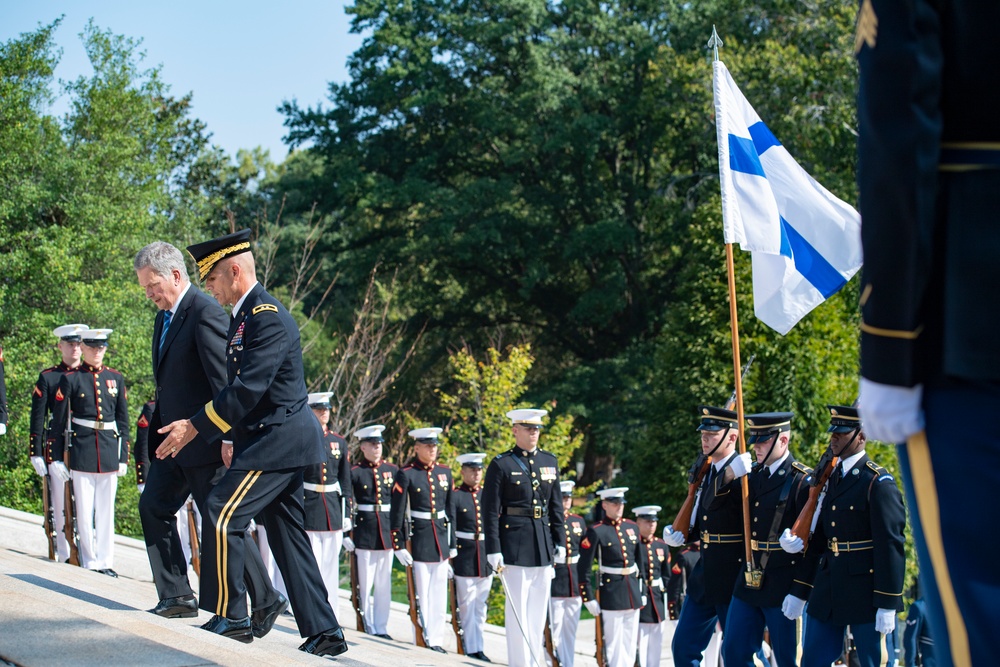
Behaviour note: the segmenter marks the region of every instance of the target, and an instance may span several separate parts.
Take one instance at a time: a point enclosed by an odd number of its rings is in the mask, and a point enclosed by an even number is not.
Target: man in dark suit
[[[155,242],[143,248],[135,257],[134,266],[140,286],[159,309],[155,320],[152,344],[152,362],[156,391],[156,399],[149,422],[147,451],[154,451],[163,439],[157,432],[162,425],[196,414],[226,383],[225,348],[228,318],[217,302],[189,282],[182,253],[169,243]],[[152,612],[165,617],[197,617],[198,604],[187,577],[187,563],[178,534],[176,514],[191,494],[202,511],[214,479],[224,472],[220,443],[198,437],[176,457],[160,460],[152,457],[144,480],[145,486],[140,496],[139,509],[148,556],[160,600]],[[287,600],[271,586],[258,553],[254,548],[245,562],[244,577],[254,609],[254,635],[261,638],[270,630],[278,615],[288,607]]]
[[[240,577],[248,550],[244,534],[253,516],[262,515],[274,555],[288,590],[301,636],[309,638],[298,648],[310,654],[335,656],[348,650],[343,632],[327,599],[327,592],[305,530],[304,470],[325,459],[320,425],[308,407],[298,324],[286,309],[257,282],[254,259],[251,253],[250,230],[241,231],[189,247],[207,289],[220,304],[233,305],[233,317],[227,336],[227,384],[190,419],[179,419],[159,430],[165,436],[155,455],[159,458],[176,457],[199,435],[210,443],[228,435],[233,445],[224,444],[224,459],[230,467],[209,494],[204,507],[204,552],[215,560],[203,570],[201,607],[215,615],[202,628],[244,642],[252,641],[251,624],[246,605],[244,580]]]

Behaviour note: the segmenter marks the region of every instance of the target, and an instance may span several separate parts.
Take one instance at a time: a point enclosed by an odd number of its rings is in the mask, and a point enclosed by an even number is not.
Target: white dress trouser
[[[561,667],[573,667],[575,658],[575,643],[582,605],[582,597],[551,597],[550,606],[549,624],[555,651]],[[546,650],[546,661],[550,664],[550,659]]]
[[[638,632],[640,610],[602,610],[601,614],[603,626],[604,640],[608,661],[608,667],[634,667]]]
[[[97,570],[112,568],[114,553],[114,506],[117,487],[117,471],[110,473],[96,473],[72,471],[72,479],[76,504],[77,530],[80,540],[80,552],[81,566],[87,569]]]
[[[70,552],[69,545],[65,535],[65,517],[64,513],[65,503],[65,484],[57,482],[57,478],[53,471],[55,462],[48,464],[51,502],[53,517],[54,528],[56,532],[56,547],[58,562],[64,562],[69,558]]]
[[[287,597],[287,591],[281,574],[268,544],[267,532],[263,525],[258,523],[256,527],[258,546],[265,569],[273,587],[279,592]]]
[[[461,625],[464,637],[464,647],[466,654],[482,652],[484,648],[483,634],[486,621],[487,609],[487,600],[493,581],[493,574],[486,577],[455,577],[456,589]]]
[[[663,623],[639,623],[638,628],[638,645],[639,661],[640,667],[657,667],[660,663],[663,641]]]
[[[389,616],[391,599],[391,577],[393,552],[389,550],[374,550],[356,549],[359,585],[361,592],[361,601],[367,633],[373,635],[386,634]]]
[[[340,574],[339,561],[343,538],[343,531],[306,531],[308,536],[328,594],[328,601],[335,614],[340,619],[339,602],[339,586]]]
[[[413,564],[414,582],[416,593],[419,599],[419,610],[424,627],[428,646],[443,646],[446,621],[447,585],[449,561],[446,559],[438,563],[431,563],[416,561]],[[411,625],[414,631],[413,643],[416,643],[416,628]]]
[[[536,665],[540,667],[544,664],[544,629],[551,589],[551,580],[554,576],[553,566],[528,567],[508,565],[504,569],[501,576],[508,590],[505,606],[505,624],[508,655],[508,664],[529,667]],[[520,628],[515,617],[516,610],[516,619],[520,619]]]

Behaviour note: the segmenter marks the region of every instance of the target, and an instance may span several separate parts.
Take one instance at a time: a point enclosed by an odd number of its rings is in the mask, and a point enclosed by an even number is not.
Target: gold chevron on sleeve
[[[857,20],[854,47],[855,55],[861,52],[862,45],[866,44],[869,48],[874,49],[876,45],[877,34],[878,30],[878,20],[871,2],[871,0],[864,0],[859,11]]]

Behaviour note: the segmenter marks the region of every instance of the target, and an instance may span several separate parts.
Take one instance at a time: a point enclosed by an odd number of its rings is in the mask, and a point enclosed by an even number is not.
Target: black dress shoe
[[[336,656],[346,652],[348,650],[348,646],[341,628],[337,628],[310,637],[303,644],[299,646],[299,650],[318,656]]]
[[[253,637],[262,638],[271,630],[276,620],[288,607],[289,603],[286,597],[279,592],[277,600],[269,606],[259,609],[253,611],[251,617]]]
[[[96,571],[100,573],[109,576],[113,578],[118,578],[119,575],[114,570],[109,568],[101,569]]]
[[[375,636],[384,639],[388,640],[392,640],[393,639],[389,634],[385,633],[384,633],[373,635]]]
[[[470,657],[489,663],[492,661],[484,654],[485,653],[481,651],[470,655]]]
[[[249,617],[238,620],[234,620],[216,615],[214,615],[209,621],[201,626],[201,628],[222,636],[237,640],[243,643],[251,643],[253,639],[251,627],[251,621]]]
[[[443,648],[439,646],[429,646],[428,648],[433,651],[435,651],[443,654],[448,652]]]
[[[192,594],[188,595],[168,598],[159,601],[158,603],[150,612],[166,618],[193,618],[198,616],[198,603],[196,597]]]

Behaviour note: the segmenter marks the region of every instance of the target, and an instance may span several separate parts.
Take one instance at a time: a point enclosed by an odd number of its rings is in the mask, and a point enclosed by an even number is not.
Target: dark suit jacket
[[[320,425],[307,404],[299,326],[282,304],[257,284],[251,289],[229,327],[226,363],[228,384],[191,419],[197,430],[210,441],[226,436],[234,441],[232,469],[270,471],[287,470],[322,462],[325,458]]]
[[[216,301],[192,284],[178,306],[168,329],[162,349],[159,344],[165,311],[159,311],[156,316],[152,344],[153,373],[156,386],[156,407],[150,420],[149,430],[148,451],[155,451],[162,441],[158,429],[177,420],[191,418],[226,385],[226,334],[230,318]],[[175,460],[179,466],[221,465],[221,443],[217,440],[210,442],[201,433],[179,452]]]

